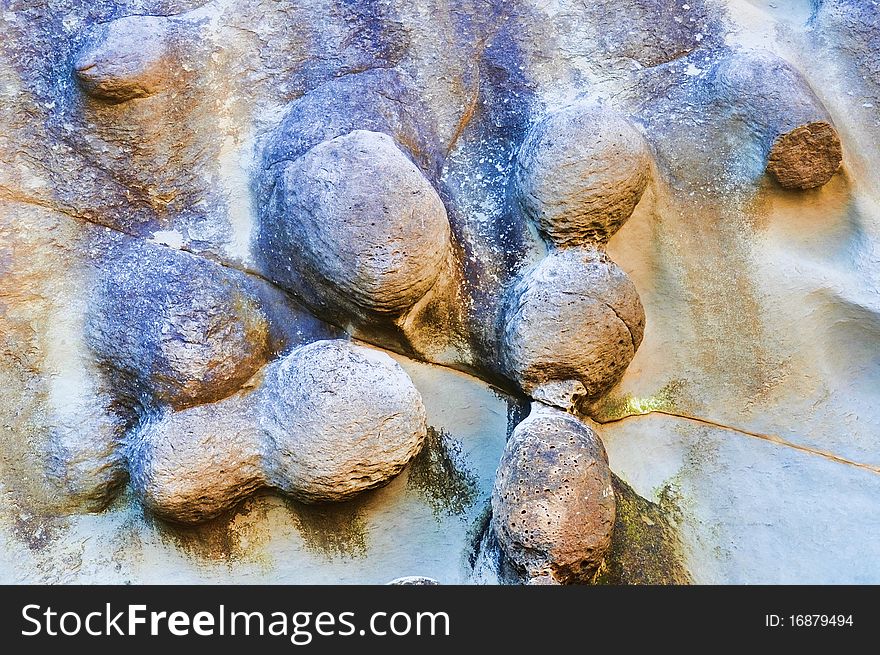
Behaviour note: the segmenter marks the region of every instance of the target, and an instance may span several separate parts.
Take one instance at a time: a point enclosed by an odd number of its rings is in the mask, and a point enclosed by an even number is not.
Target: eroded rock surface
[[[503,336],[507,365],[524,390],[531,393],[549,383],[566,382],[577,387],[574,400],[595,400],[618,381],[641,343],[645,324],[644,311],[632,281],[602,252],[591,248],[568,248],[552,252],[533,269],[527,273],[512,291],[503,326]]]
[[[266,484],[264,472],[264,445],[257,427],[258,410],[252,398],[245,399],[234,396],[219,403],[195,407],[179,412],[169,413],[143,424],[129,447],[132,485],[144,505],[157,515],[167,520],[182,523],[197,523],[214,517],[230,508]]]
[[[625,117],[601,107],[575,107],[550,115],[532,128],[517,156],[515,179],[517,197],[524,212],[551,242],[560,246],[582,245],[586,243],[605,243],[632,214],[649,181],[651,156],[645,139]]]
[[[318,341],[295,350],[266,367],[255,386],[212,405],[203,405],[146,421],[137,432],[128,457],[133,463],[132,484],[147,506],[157,514],[171,521],[193,523],[211,519],[261,488],[273,488],[304,502],[340,501],[391,481],[421,448],[427,431],[424,406],[420,395],[403,369],[384,353],[336,340]]]
[[[610,545],[615,518],[615,502],[605,450],[596,433],[573,416],[554,409],[533,404],[532,412],[514,431],[501,458],[492,498],[493,524],[498,539],[508,557],[532,579],[565,583],[590,580],[600,566]]]
[[[763,0],[494,2],[277,3],[270,0],[78,2],[10,2],[0,15],[0,368],[9,396],[1,405],[3,492],[10,495],[0,534],[19,562],[51,550],[33,576],[78,559],[79,543],[60,553],[34,525],[41,511],[56,516],[142,501],[154,514],[210,532],[211,519],[239,503],[261,507],[260,488],[319,505],[315,510],[285,499],[298,523],[282,539],[379,556],[362,542],[391,523],[381,499],[425,495],[437,472],[412,485],[394,482],[425,438],[424,399],[386,355],[332,338],[355,339],[387,349],[408,366],[421,358],[490,382],[511,406],[472,415],[468,398],[455,398],[458,427],[489,422],[500,438],[518,423],[522,404],[536,402],[534,414],[517,428],[499,472],[499,486],[538,489],[539,504],[511,492],[495,506],[499,542],[519,572],[535,584],[590,580],[601,560],[612,497],[575,504],[590,529],[576,529],[561,504],[574,460],[596,462],[578,483],[592,499],[607,469],[598,437],[580,419],[611,417],[619,466],[647,498],[673,478],[688,494],[682,546],[698,581],[776,575],[779,560],[853,580],[859,561],[876,561],[876,496],[862,480],[805,467],[804,477],[760,496],[839,505],[826,489],[847,488],[865,528],[838,548],[811,548],[846,530],[824,530],[809,541],[796,513],[755,511],[740,517],[731,498],[743,499],[742,466],[754,471],[754,446],[719,445],[675,412],[748,425],[743,433],[783,433],[815,451],[845,451],[860,473],[876,458],[877,216],[877,7],[854,0],[794,1],[787,12]],[[431,525],[462,538],[428,502],[416,510],[406,546],[382,536],[384,551],[418,553],[370,581],[432,570]],[[662,410],[689,424],[650,437],[651,448],[626,449],[620,434],[639,439],[638,415]],[[347,572],[299,552],[297,558],[347,579],[369,579],[369,565]],[[490,477],[482,434],[465,452],[481,464],[484,502]],[[791,537],[783,558],[767,535],[767,525]],[[450,505],[476,522],[470,491]],[[111,558],[121,558],[134,538],[119,532]],[[672,434],[690,438],[687,452],[670,455]],[[437,579],[460,582],[478,574],[445,570]],[[535,526],[511,525],[518,502]],[[69,518],[101,529],[106,516]],[[319,503],[354,498],[330,511]],[[549,526],[538,514],[553,506]],[[529,470],[529,456],[548,466]],[[829,568],[826,552],[842,553]]]

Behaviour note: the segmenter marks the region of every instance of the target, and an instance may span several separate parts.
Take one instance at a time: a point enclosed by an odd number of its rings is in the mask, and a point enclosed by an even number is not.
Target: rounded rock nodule
[[[196,406],[179,412],[169,412],[143,424],[130,446],[128,454],[131,484],[144,506],[162,519],[177,523],[194,524],[214,518],[231,508],[258,489],[266,486],[262,451],[254,405],[236,395],[213,404]]]
[[[400,472],[422,447],[428,430],[422,397],[404,370],[385,353],[339,340],[325,340],[306,345],[264,367],[258,385],[212,404],[162,414],[141,426],[128,448],[132,485],[147,508],[168,521],[197,524],[223,513],[260,488],[275,489],[305,503],[344,501],[359,493],[386,484]]]
[[[393,586],[439,586],[440,582],[432,578],[421,576],[403,576],[387,582],[386,585]]]
[[[593,248],[567,248],[553,251],[513,287],[507,301],[502,334],[505,365],[508,372],[528,395],[539,397],[541,391],[563,381],[577,388],[583,400],[596,400],[619,381],[636,352],[644,335],[645,313],[635,287],[629,278],[605,253]]]
[[[111,104],[116,104],[153,95],[167,86],[173,64],[170,60],[168,19],[163,17],[143,16],[132,16],[112,21],[104,26],[97,40],[82,50],[74,62],[74,74],[81,88],[90,96]]]
[[[396,316],[410,309],[431,289],[445,266],[451,246],[450,229],[444,205],[429,181],[396,145],[393,139],[384,133],[358,130],[316,145],[299,158],[287,164],[275,182],[273,222],[276,235],[267,252],[279,283],[295,292],[301,280],[315,289],[318,295],[327,290],[332,298],[370,313]]]
[[[843,156],[840,138],[832,125],[824,121],[815,121],[797,127],[777,137],[772,146],[768,160],[767,169],[783,188],[805,190],[820,187],[827,183],[841,166]]]
[[[238,276],[218,265],[188,254],[157,246],[132,244],[110,263],[102,276],[86,326],[87,342],[97,357],[132,385],[127,391],[179,409],[224,398],[239,389],[268,359],[268,321],[257,299]]]
[[[547,239],[557,246],[567,246],[607,242],[632,214],[650,180],[651,154],[645,139],[626,117],[599,106],[571,108],[549,115],[532,128],[519,150],[514,176],[515,196],[521,208]]]
[[[785,189],[805,190],[820,187],[827,183],[840,168],[843,157],[841,140],[828,111],[800,72],[784,59],[770,51],[758,49],[746,51],[732,50],[725,53],[714,67],[714,74],[710,77],[711,91],[726,112],[736,106],[736,120],[748,126],[747,136],[751,139],[757,138],[767,156],[765,170]]]
[[[497,472],[492,495],[493,526],[500,545],[508,558],[534,583],[558,583],[589,582],[599,568],[610,545],[615,520],[616,506],[605,449],[596,433],[576,418],[559,410],[533,403],[532,413],[514,431],[504,450]]]
[[[261,389],[263,426],[276,446],[269,477],[273,485],[301,501],[313,503],[345,500],[363,491],[384,485],[399,473],[420,450],[427,435],[426,412],[419,392],[404,369],[386,353],[338,340],[316,342],[295,350],[284,359],[270,366]]]

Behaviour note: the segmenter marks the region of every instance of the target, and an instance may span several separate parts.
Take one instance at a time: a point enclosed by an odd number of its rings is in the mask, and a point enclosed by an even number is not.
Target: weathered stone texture
[[[776,138],[770,153],[768,163],[768,170],[785,189],[810,189],[822,186],[827,183],[840,167],[843,155],[839,136],[830,124],[820,121],[802,125]]]
[[[610,545],[615,516],[615,502],[605,450],[596,433],[571,415],[533,403],[532,414],[515,428],[501,459],[492,498],[493,524],[497,537],[507,556],[531,578],[539,581],[546,576],[554,581],[564,583],[589,581],[599,568]]]
[[[270,488],[298,523],[279,539],[352,544],[394,522],[377,506],[393,497],[414,508],[427,482],[393,484],[332,510],[321,507],[391,482],[419,450],[427,432],[426,405],[464,429],[487,423],[498,434],[475,437],[466,456],[480,461],[485,503],[492,471],[481,445],[503,434],[492,399],[471,414],[472,385],[426,398],[389,355],[348,342],[355,340],[397,352],[408,371],[419,358],[486,380],[511,403],[508,434],[520,417],[517,407],[534,400],[535,412],[516,429],[499,469],[494,522],[501,548],[533,584],[590,580],[601,561],[614,511],[602,445],[588,426],[560,410],[585,415],[686,411],[709,422],[681,419],[663,433],[640,432],[636,418],[606,426],[628,481],[648,497],[672,478],[681,482],[696,516],[684,516],[687,553],[705,579],[761,581],[783,560],[845,579],[876,579],[858,563],[876,561],[877,496],[864,480],[876,458],[878,184],[877,121],[880,91],[878,7],[858,0],[767,2],[644,0],[438,0],[370,2],[243,0],[9,0],[0,12],[0,368],[7,394],[0,406],[0,486],[10,500],[0,508],[0,545],[23,563],[47,551],[34,577],[71,574],[83,542],[62,550],[29,527],[43,511],[58,526],[62,514],[126,506],[124,482],[153,514],[175,523],[203,523]],[[383,582],[405,573],[433,573],[417,564],[448,558],[450,523],[419,523],[435,506],[412,509],[413,525],[380,544],[425,551],[391,571],[346,570],[347,578]],[[798,439],[798,458],[814,447],[870,464],[845,469],[804,468],[803,480],[740,436],[767,433]],[[776,513],[762,509],[774,500],[837,508],[834,489],[845,489],[859,515],[860,534],[825,529],[833,512]],[[432,373],[453,389],[473,379],[439,367]],[[116,571],[132,537],[118,530],[112,550]],[[69,523],[105,529],[107,516],[71,515]],[[337,566],[304,554],[290,568]],[[707,430],[712,421],[731,423],[724,441]],[[755,480],[756,461],[783,467]],[[627,438],[665,449],[627,448]],[[464,580],[447,567],[438,580]]]
[[[99,100],[115,103],[151,96],[167,88],[176,66],[170,51],[169,19],[162,17],[127,17],[104,25],[102,34],[96,38],[94,43],[81,51],[74,62],[74,70],[77,80],[85,92]]]
[[[120,376],[117,380],[136,399],[143,395],[178,409],[196,404],[211,402],[232,394],[267,361],[269,356],[267,318],[242,275],[201,259],[163,247],[134,242],[109,261],[96,288],[86,329],[87,341],[99,359]]]
[[[265,407],[261,425],[276,448],[267,475],[273,485],[301,500],[308,502],[340,501],[386,483],[401,471],[422,446],[427,430],[424,406],[420,394],[402,368],[385,353],[339,341],[321,341],[301,348],[268,369],[260,398]]]
[[[644,138],[624,117],[602,107],[576,107],[549,115],[532,129],[518,152],[515,176],[517,198],[525,214],[534,221],[543,235],[558,246],[567,246],[606,242],[632,214],[648,183],[651,163],[651,155]]]
[[[319,144],[285,166],[274,187],[272,212],[263,227],[269,234],[263,243],[274,279],[315,309],[337,318],[340,306],[355,315],[399,315],[410,309],[433,287],[447,262],[450,250],[450,231],[443,202],[418,168],[398,149],[389,135],[370,131],[358,130]]]
[[[625,273],[602,252],[591,248],[569,248],[552,252],[522,278],[512,290],[504,320],[502,335],[508,369],[527,393],[533,393],[548,382],[567,381],[579,385],[581,400],[595,400],[619,380],[643,338],[645,319],[644,311],[634,286]]]

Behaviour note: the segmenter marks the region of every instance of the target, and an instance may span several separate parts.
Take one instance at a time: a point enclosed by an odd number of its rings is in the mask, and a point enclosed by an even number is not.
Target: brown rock
[[[262,441],[259,434],[255,405],[244,397],[237,395],[217,403],[195,407],[179,412],[169,413],[143,426],[129,453],[131,483],[144,505],[157,515],[169,521],[184,523],[196,523],[210,519],[229,509],[259,488],[265,486]]]
[[[550,115],[533,127],[519,151],[515,173],[516,192],[521,208],[551,242],[561,246],[607,241],[633,213],[649,180],[651,156],[645,139],[625,117],[603,107],[575,107]]]
[[[842,148],[840,139],[834,127],[825,121],[814,121],[800,126],[777,137],[772,147],[767,165],[767,169],[782,187],[789,189],[809,189],[819,187],[827,183],[839,168],[842,161]]]
[[[492,495],[493,525],[500,544],[508,558],[537,583],[559,582],[564,583],[589,581],[600,566],[610,545],[615,518],[615,500],[605,450],[598,436],[588,427],[573,416],[533,402],[532,412],[514,431],[501,458]]]
[[[364,311],[380,314],[399,314],[411,308],[434,285],[446,263],[450,247],[450,229],[444,205],[431,184],[385,133],[358,130],[319,144],[287,166],[277,181],[274,199],[278,212],[267,229],[278,231],[268,253],[277,282],[301,296],[310,306],[330,305],[334,308],[353,306],[353,312]]]
[[[566,409],[582,398],[596,400],[620,379],[641,342],[644,330],[645,316],[636,288],[624,272],[602,252],[589,248],[568,248],[552,252],[521,280],[513,289],[506,312],[503,335],[505,360],[508,371],[532,397]]]

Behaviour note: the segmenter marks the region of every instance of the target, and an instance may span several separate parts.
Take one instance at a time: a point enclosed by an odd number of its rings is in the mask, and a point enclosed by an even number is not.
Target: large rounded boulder
[[[507,371],[531,397],[567,408],[570,401],[596,400],[621,378],[642,340],[645,322],[644,310],[632,280],[603,252],[590,248],[569,248],[552,252],[514,286],[509,296],[502,328],[503,350]],[[563,393],[562,388],[567,388],[570,396],[579,396],[562,401],[555,398]]]
[[[558,583],[588,582],[599,568],[611,543],[616,509],[611,476],[604,447],[595,432],[576,418],[563,412],[534,403],[532,414],[517,426],[507,444],[499,464],[492,496],[493,526],[500,545],[509,559],[533,581],[554,581]]]
[[[525,214],[535,223],[542,234],[559,247],[607,241],[632,214],[650,180],[651,152],[643,136],[624,116],[600,106],[572,107],[550,115],[533,127],[519,150],[514,179],[516,197]]]
[[[429,181],[396,145],[393,139],[384,133],[360,130],[317,144],[300,157],[284,166],[276,178],[268,224],[263,225],[262,246],[271,277],[322,314],[349,307],[356,314],[395,316],[406,312],[432,288],[444,267],[450,251],[450,229],[444,205]]]
[[[87,341],[99,359],[118,374],[122,391],[179,409],[220,399],[232,394],[268,360],[268,321],[260,304],[242,275],[207,260],[165,247],[132,243],[110,259],[97,287],[86,326]]]

